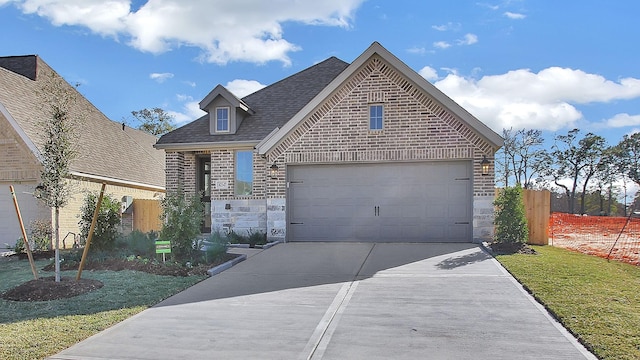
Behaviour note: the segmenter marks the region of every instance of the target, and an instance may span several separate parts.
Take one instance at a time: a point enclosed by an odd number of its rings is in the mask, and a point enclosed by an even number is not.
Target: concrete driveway
[[[342,243],[287,243],[258,253],[227,271],[214,276],[159,304],[56,355],[52,359],[402,359],[595,359],[536,303],[498,263],[474,244]]]

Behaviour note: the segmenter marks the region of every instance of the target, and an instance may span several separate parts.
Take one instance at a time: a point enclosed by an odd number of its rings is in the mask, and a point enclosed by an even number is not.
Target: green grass
[[[72,298],[51,301],[29,302],[17,302],[0,299],[0,359],[41,359],[56,353],[141,311],[178,292],[202,280],[205,276],[178,277],[153,275],[147,273],[132,271],[85,271],[81,274],[83,278],[97,279],[104,284],[102,288],[89,293]],[[28,261],[0,261],[0,292],[4,292],[33,278]],[[62,276],[76,277],[77,271],[62,272]],[[50,262],[39,261],[35,263],[39,270]],[[44,277],[54,275],[47,272],[39,271],[39,276]]]
[[[548,246],[542,247],[536,245],[535,249],[540,255],[507,255],[497,256],[498,260],[571,332],[590,350],[600,359],[640,359],[640,267],[614,261],[608,262],[604,259]]]

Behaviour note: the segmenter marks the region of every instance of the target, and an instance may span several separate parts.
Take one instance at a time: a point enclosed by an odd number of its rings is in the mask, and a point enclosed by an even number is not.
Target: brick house
[[[161,137],[155,146],[166,151],[167,191],[183,190],[188,193],[199,193],[207,204],[203,231],[266,231],[270,240],[301,241],[361,241],[470,242],[490,238],[493,232],[494,154],[502,144],[501,137],[446,96],[378,43],[374,43],[350,64],[333,57],[240,99],[218,84],[199,104],[207,115]]]
[[[0,248],[14,245],[21,235],[9,187],[14,186],[27,232],[30,222],[36,219],[52,220],[51,210],[30,195],[38,184],[42,165],[39,159],[42,140],[38,130],[38,122],[49,117],[44,109],[41,96],[42,82],[50,76],[60,77],[52,68],[36,55],[0,57]],[[114,198],[154,199],[165,192],[164,152],[153,149],[156,137],[111,121],[70,85],[65,82],[67,89],[78,94],[75,111],[82,115],[83,123],[79,125],[77,142],[79,154],[71,165],[72,194],[67,205],[60,212],[60,233],[62,238],[69,234],[79,234],[78,215],[87,191],[98,192],[103,182],[107,184],[106,192]],[[65,240],[67,247],[73,245],[73,235]]]

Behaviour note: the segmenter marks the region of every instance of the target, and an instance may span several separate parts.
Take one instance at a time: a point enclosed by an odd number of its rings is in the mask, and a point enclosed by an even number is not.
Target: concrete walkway
[[[427,359],[595,359],[536,303],[496,261],[474,244],[320,243],[288,243],[260,252],[253,251],[247,260],[174,296],[157,305],[54,356],[49,359]]]

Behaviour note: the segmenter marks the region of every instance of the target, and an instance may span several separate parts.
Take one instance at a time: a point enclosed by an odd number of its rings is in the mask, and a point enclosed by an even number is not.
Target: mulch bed
[[[55,277],[51,276],[29,281],[0,294],[0,298],[15,301],[46,301],[74,297],[100,288],[104,285],[100,281],[82,278],[78,281],[69,277],[62,277],[60,282],[55,282]],[[147,263],[135,260],[131,261],[123,259],[112,259],[96,262],[87,262],[82,271],[101,270],[108,270],[113,271],[130,270],[141,271],[157,275],[176,276],[207,275],[207,270],[233,259],[240,255],[226,253],[211,264],[201,265],[188,268],[173,264]],[[61,270],[78,270],[78,264],[71,265],[62,263]],[[44,271],[54,271],[53,263],[43,267]]]
[[[523,243],[505,243],[496,242],[488,244],[492,253],[496,255],[526,254],[534,255],[538,253],[532,248],[528,245]]]
[[[55,282],[55,277],[51,276],[29,281],[14,288],[0,295],[3,299],[17,301],[46,301],[72,297],[86,293],[103,287],[103,283],[97,280],[82,278],[78,281],[70,277],[61,277],[60,282]]]

